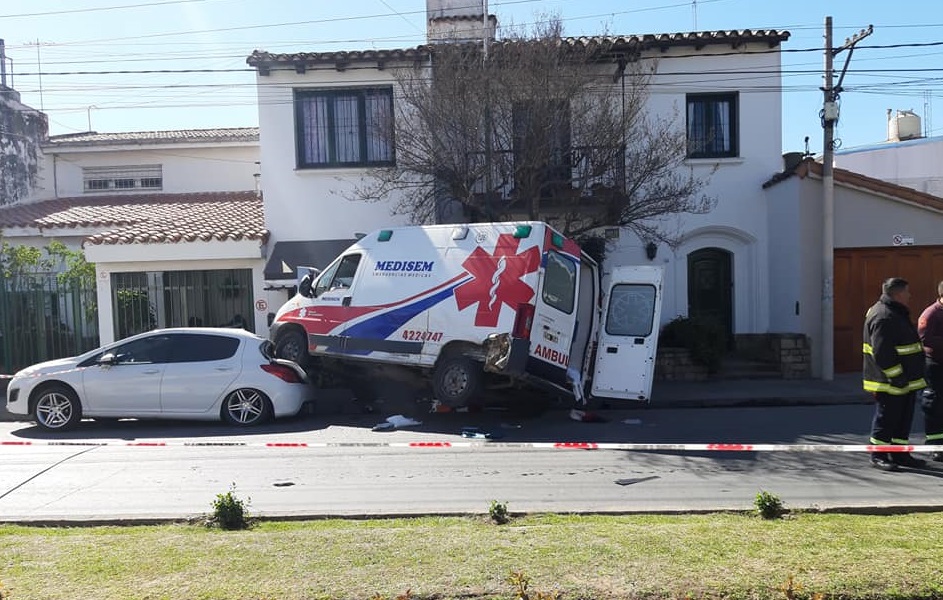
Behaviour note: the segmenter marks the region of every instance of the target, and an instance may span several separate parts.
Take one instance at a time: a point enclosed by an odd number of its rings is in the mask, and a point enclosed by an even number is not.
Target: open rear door
[[[658,338],[663,290],[663,268],[654,266],[615,267],[605,296],[598,341],[591,392],[596,397],[643,401],[649,401],[651,392]]]

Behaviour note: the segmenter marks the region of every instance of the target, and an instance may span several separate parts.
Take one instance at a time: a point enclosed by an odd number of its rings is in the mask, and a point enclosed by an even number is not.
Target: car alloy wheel
[[[264,421],[270,416],[270,406],[268,398],[256,389],[242,388],[232,392],[225,398],[222,413],[223,419],[230,424],[238,426],[248,426],[255,425]]]
[[[61,431],[73,428],[81,419],[81,406],[76,396],[70,389],[60,386],[53,386],[41,390],[34,408],[34,418],[39,426],[48,430]]]

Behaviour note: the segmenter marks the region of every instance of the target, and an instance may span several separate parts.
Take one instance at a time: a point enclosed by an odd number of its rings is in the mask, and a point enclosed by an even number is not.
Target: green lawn
[[[68,528],[0,527],[0,577],[3,600],[184,600],[269,600],[394,598],[409,592],[416,598],[515,598],[507,576],[517,570],[529,577],[531,597],[559,592],[564,600],[652,598],[733,599],[788,598],[781,589],[791,576],[802,599],[821,594],[830,599],[943,598],[943,517],[934,513],[885,516],[862,516],[808,513],[768,522],[752,515],[723,514],[679,516],[526,516],[498,526],[485,517],[263,522],[246,531],[225,531],[194,525]]]

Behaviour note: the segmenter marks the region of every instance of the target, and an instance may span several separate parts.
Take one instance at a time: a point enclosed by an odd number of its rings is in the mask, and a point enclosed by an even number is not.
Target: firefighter
[[[883,281],[881,298],[867,311],[863,334],[863,387],[874,395],[875,409],[872,425],[870,443],[876,445],[907,445],[915,406],[915,393],[925,387],[923,346],[917,331],[911,322],[907,306],[910,296],[908,281],[900,278],[891,278]],[[922,467],[926,463],[906,452],[872,452],[870,462],[873,467],[887,471],[896,471],[899,466]]]
[[[938,298],[921,313],[918,322],[918,329],[926,359],[926,367],[925,376],[929,387],[923,391],[922,410],[924,414],[926,441],[926,445],[941,445],[941,451],[932,452],[930,456],[931,460],[943,462],[943,280],[938,285]]]

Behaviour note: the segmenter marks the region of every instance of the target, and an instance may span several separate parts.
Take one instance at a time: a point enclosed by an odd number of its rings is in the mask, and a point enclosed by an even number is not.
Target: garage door
[[[865,313],[880,295],[880,284],[886,278],[896,276],[909,280],[912,295],[910,306],[912,319],[915,323],[919,313],[937,297],[937,283],[943,279],[943,246],[908,246],[900,247],[841,249],[835,251],[834,266],[835,303],[834,308],[834,329],[835,372],[861,371],[862,330]]]

